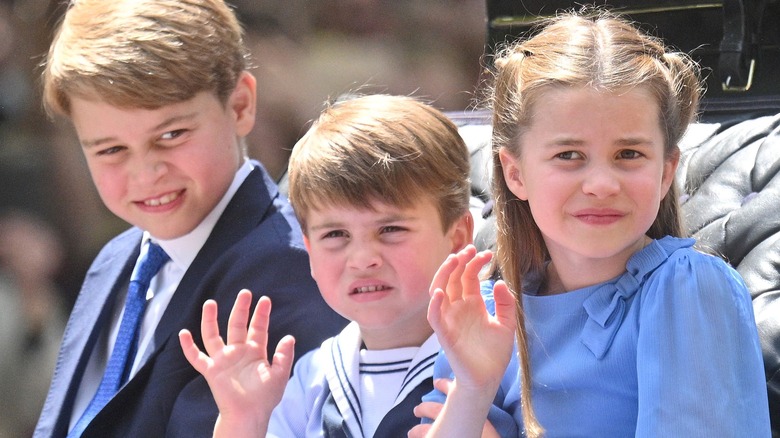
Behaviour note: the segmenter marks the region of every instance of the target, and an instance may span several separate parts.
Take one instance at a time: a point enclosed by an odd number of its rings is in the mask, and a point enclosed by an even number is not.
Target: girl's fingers
[[[489,251],[484,251],[474,255],[466,264],[461,278],[462,280],[463,296],[466,296],[480,293],[480,280],[479,275],[482,269],[492,258],[492,253]]]
[[[509,328],[513,331],[515,330],[517,324],[516,315],[517,310],[516,303],[516,298],[504,281],[499,280],[495,284],[493,290],[495,304],[496,318],[499,323],[503,326]]]
[[[473,259],[477,249],[472,245],[468,245],[456,255],[456,259],[458,263],[452,271],[448,279],[448,282],[445,290],[450,300],[460,300],[462,297],[462,290],[463,284],[462,279],[466,266],[469,261]]]
[[[434,380],[433,384],[434,388],[446,395],[448,395],[451,388],[454,383],[453,379],[443,378],[439,378]]]
[[[209,355],[213,355],[218,352],[224,347],[224,343],[219,333],[219,329],[217,321],[217,303],[213,300],[209,299],[204,303],[202,312],[201,325],[201,332],[205,349]]]
[[[443,404],[438,402],[426,401],[427,402],[422,402],[414,407],[413,412],[416,417],[421,418],[426,418],[434,420],[438,417],[441,412],[443,408]]]
[[[458,262],[456,257],[454,254],[450,254],[438,269],[433,278],[429,290],[429,294],[432,295],[437,288],[442,290],[446,289],[449,279]]]
[[[432,291],[432,295],[429,303],[427,317],[428,321],[432,328],[439,336],[444,337],[444,328],[442,318],[442,308],[445,304],[445,293],[441,288],[437,288]]]
[[[246,343],[247,335],[247,322],[249,319],[249,312],[251,305],[252,296],[250,291],[243,289],[238,293],[229,317],[227,333],[227,344],[229,345]]]

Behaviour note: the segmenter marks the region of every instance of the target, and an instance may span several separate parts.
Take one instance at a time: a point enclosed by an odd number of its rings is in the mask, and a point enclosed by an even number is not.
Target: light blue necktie
[[[148,240],[146,252],[134,269],[128,290],[122,318],[116,340],[97,392],[73,429],[68,435],[68,438],[80,437],[86,427],[96,415],[116,393],[122,384],[126,381],[137,350],[138,336],[140,325],[146,304],[146,296],[151,280],[163,265],[168,261],[169,257],[160,246]]]

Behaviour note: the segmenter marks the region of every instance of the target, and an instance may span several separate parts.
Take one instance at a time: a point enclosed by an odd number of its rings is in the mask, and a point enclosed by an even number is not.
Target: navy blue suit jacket
[[[84,432],[84,437],[116,437],[211,436],[218,411],[205,381],[187,362],[181,350],[177,334],[183,328],[189,328],[200,347],[200,322],[202,303],[212,297],[218,302],[221,333],[225,333],[228,316],[238,290],[248,288],[257,296],[268,295],[273,304],[269,331],[269,351],[287,333],[296,337],[296,358],[339,332],[346,322],[326,305],[310,275],[310,268],[299,225],[289,204],[260,165],[256,163],[256,169],[252,171],[228,205],[202,248],[185,274],[154,333],[152,353],[138,372],[97,415]],[[142,230],[133,228],[116,237],[101,250],[88,272],[66,328],[51,386],[35,432],[35,437],[64,437],[67,433],[72,407],[86,364],[99,336],[109,322],[109,315],[120,290],[127,287],[132,269],[139,252]]]

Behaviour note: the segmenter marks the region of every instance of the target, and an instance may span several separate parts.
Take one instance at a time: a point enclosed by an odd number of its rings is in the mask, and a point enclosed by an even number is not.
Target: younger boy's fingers
[[[227,345],[246,343],[247,331],[247,324],[248,322],[252,296],[250,291],[243,289],[238,293],[229,317],[227,333]]]
[[[280,374],[285,374],[288,379],[292,369],[294,359],[294,349],[295,341],[294,337],[290,335],[286,335],[278,342],[273,358],[272,367],[276,368],[278,367]]]
[[[258,300],[250,323],[248,336],[247,340],[256,343],[261,350],[265,353],[268,342],[268,335],[269,321],[272,304],[270,298],[263,296]]]
[[[182,329],[179,333],[179,339],[182,350],[185,357],[188,361],[196,370],[202,374],[205,370],[205,358],[201,357],[202,353],[194,342],[192,335],[187,329]]]
[[[205,302],[202,309],[201,328],[201,332],[204,345],[206,352],[212,356],[223,349],[224,343],[219,333],[219,329],[217,321],[217,313],[218,309],[216,301],[210,299]]]

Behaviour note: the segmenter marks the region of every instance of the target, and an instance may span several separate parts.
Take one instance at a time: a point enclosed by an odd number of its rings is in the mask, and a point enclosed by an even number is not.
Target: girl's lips
[[[585,209],[574,212],[573,216],[579,220],[586,223],[599,225],[604,224],[612,224],[626,215],[620,211],[612,209]]]

